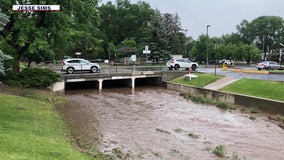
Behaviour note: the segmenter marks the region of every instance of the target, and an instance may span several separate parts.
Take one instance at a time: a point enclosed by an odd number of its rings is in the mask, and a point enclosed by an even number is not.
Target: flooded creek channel
[[[135,159],[158,160],[200,160],[221,159],[212,152],[216,146],[223,145],[226,149],[226,155],[224,159],[275,160],[284,160],[284,130],[275,123],[270,121],[266,115],[262,114],[253,114],[253,119],[251,118],[252,114],[248,112],[244,113],[239,109],[232,111],[223,111],[211,105],[205,105],[197,104],[187,100],[180,96],[178,92],[155,86],[132,88],[107,88],[100,92],[96,89],[72,90],[67,90],[64,96],[70,100],[70,103],[57,107],[62,114],[73,128],[74,134],[79,143],[85,143],[89,147],[107,154],[112,154],[118,159]]]

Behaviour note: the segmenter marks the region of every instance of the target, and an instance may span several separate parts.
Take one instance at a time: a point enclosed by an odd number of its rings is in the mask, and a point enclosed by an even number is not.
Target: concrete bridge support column
[[[130,78],[132,79],[132,86],[131,84],[132,88],[135,88],[135,77]]]
[[[98,79],[99,85],[99,90],[102,90],[103,80],[104,79]]]
[[[50,86],[51,91],[56,92],[61,92],[65,90],[65,82],[63,81],[59,81],[61,82],[56,82]]]

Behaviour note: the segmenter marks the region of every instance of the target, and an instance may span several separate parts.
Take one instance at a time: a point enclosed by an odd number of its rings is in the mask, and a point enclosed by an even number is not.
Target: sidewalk
[[[224,87],[225,86],[238,80],[238,79],[233,78],[231,77],[227,77],[227,76],[223,78],[218,80],[219,81],[216,81],[205,86],[202,88],[213,90],[217,90]]]

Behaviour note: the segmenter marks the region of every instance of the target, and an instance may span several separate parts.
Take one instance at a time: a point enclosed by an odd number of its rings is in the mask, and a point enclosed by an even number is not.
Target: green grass
[[[225,76],[211,74],[201,73],[192,73],[198,76],[199,77],[191,79],[191,82],[190,80],[186,80],[185,77],[185,76],[180,77],[175,79],[169,82],[179,83],[180,84],[195,86],[198,87],[203,87],[207,85],[224,77]]]
[[[75,149],[69,142],[68,139],[69,132],[60,115],[56,111],[53,105],[49,102],[42,100],[42,97],[38,99],[38,96],[36,99],[27,97],[16,96],[14,95],[0,94],[0,159],[5,159],[38,160],[36,159],[45,160],[64,160],[96,159],[94,157],[88,154],[84,154]]]
[[[261,80],[251,79],[241,79],[219,90],[224,91],[231,92],[241,94],[259,97],[271,99],[275,100],[284,101],[283,90],[284,92],[284,82],[270,81]]]
[[[270,70],[269,73],[284,73],[284,70]]]

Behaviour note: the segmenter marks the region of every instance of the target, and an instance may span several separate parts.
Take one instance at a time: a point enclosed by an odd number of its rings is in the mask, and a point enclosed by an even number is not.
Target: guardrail
[[[128,66],[122,66],[117,65],[113,66],[103,66],[102,65],[101,70],[96,73],[91,73],[88,71],[76,71],[72,74],[68,74],[65,72],[61,72],[63,76],[64,75],[72,75],[85,74],[89,74],[93,75],[98,74],[129,74],[143,72],[147,71],[160,72],[165,70],[168,68],[161,66],[134,66],[136,65]],[[61,67],[57,67],[57,70],[61,70]]]

